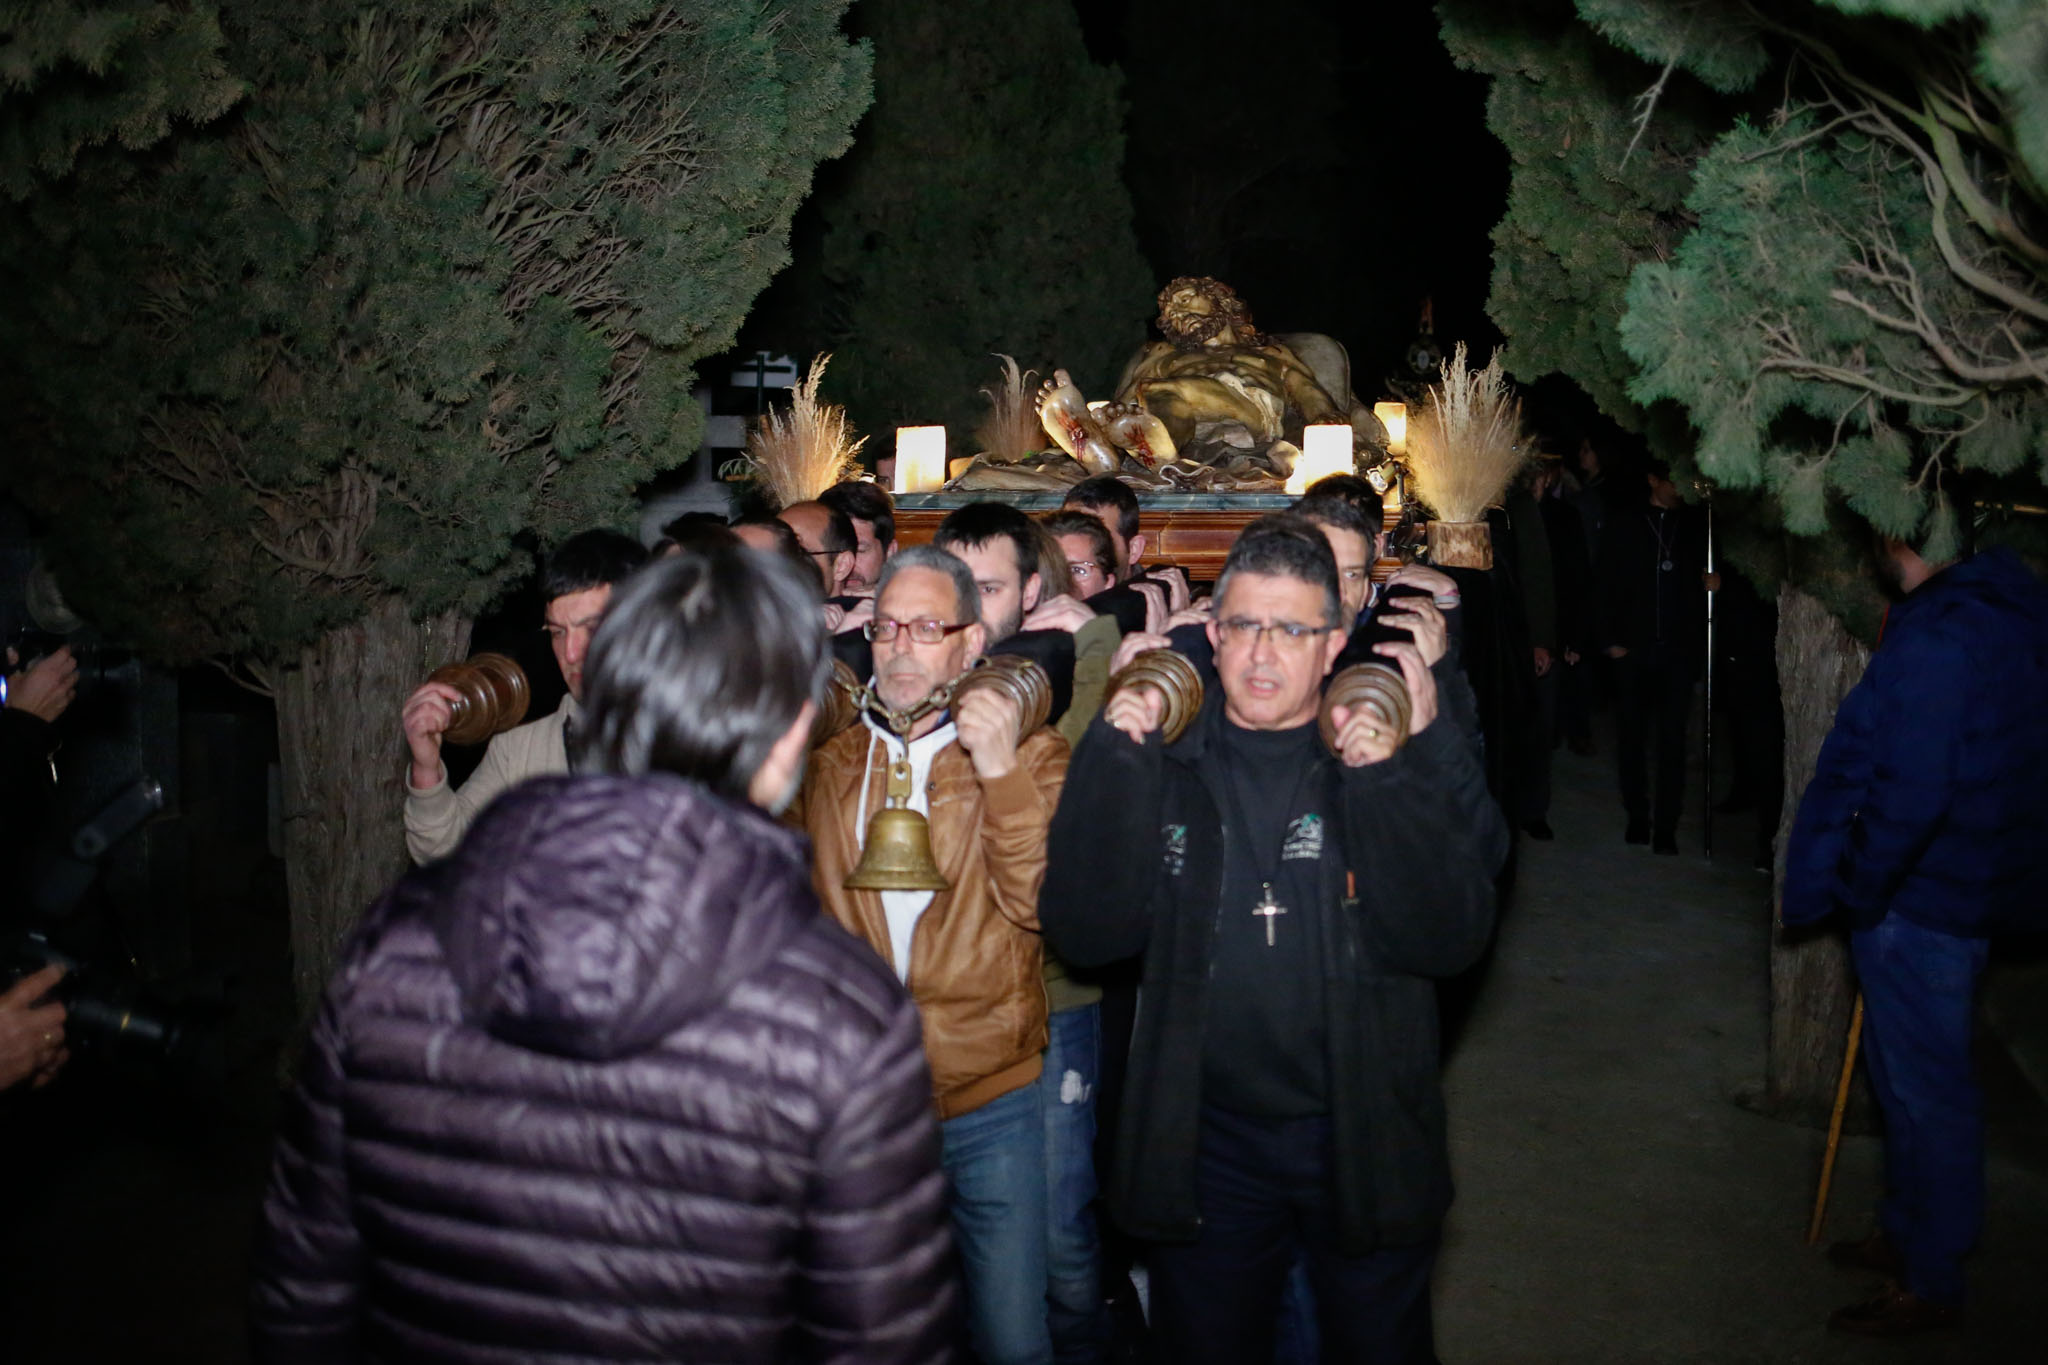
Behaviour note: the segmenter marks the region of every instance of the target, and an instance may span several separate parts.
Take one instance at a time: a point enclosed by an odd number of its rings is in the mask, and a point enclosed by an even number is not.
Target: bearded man
[[[921,717],[902,736],[871,716],[819,747],[803,787],[801,820],[814,845],[814,884],[828,914],[874,949],[905,981],[922,1014],[975,1351],[987,1365],[1048,1365],[1052,1358],[1046,1303],[1046,1156],[1039,1078],[1049,1031],[1036,898],[1046,867],[1046,835],[1067,768],[1068,744],[1048,727],[1020,739],[1018,703],[985,690]],[[967,670],[987,646],[975,577],[961,560],[931,545],[901,550],[880,571],[874,617],[863,629],[873,644],[873,688],[882,706],[906,712]],[[870,818],[883,804],[893,780],[908,787],[908,807],[928,816],[932,851],[949,888],[933,892],[849,889],[843,883],[860,861]]]

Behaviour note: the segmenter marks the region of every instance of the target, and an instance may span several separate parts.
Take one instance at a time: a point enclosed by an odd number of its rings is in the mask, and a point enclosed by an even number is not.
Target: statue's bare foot
[[[1089,412],[1086,400],[1065,369],[1055,369],[1053,378],[1041,385],[1038,410],[1041,423],[1047,433],[1064,451],[1094,474],[1114,473],[1120,461],[1099,421]]]
[[[1177,455],[1176,445],[1162,421],[1139,404],[1130,402],[1109,404],[1101,413],[1103,426],[1109,440],[1149,468],[1157,468],[1174,460]]]

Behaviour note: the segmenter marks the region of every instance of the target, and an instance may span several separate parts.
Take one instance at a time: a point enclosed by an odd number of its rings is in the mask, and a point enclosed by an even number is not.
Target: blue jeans
[[[1050,1365],[1052,1355],[1045,1298],[1047,1199],[1044,1126],[1040,1088],[1035,1082],[1008,1093],[974,1111],[942,1122],[942,1164],[950,1186],[952,1219],[963,1268],[971,1341],[982,1365]]]
[[[1052,1013],[1041,1081],[1048,1194],[1047,1255],[1047,1306],[1054,1356],[1059,1365],[1095,1365],[1106,1358],[1113,1329],[1102,1290],[1101,1256],[1093,1205],[1098,1191],[1094,1161],[1096,1088],[1099,1080],[1101,1041],[1100,1005],[1090,1004]]]
[[[1892,913],[1872,928],[1852,934],[1852,954],[1866,1006],[1863,1055],[1884,1122],[1886,1191],[1879,1210],[1882,1228],[1905,1264],[1905,1287],[1921,1299],[1959,1305],[1964,1294],[1963,1259],[1976,1243],[1981,1229],[1985,1194],[1983,1100],[1971,1060],[1974,995],[1988,955],[1988,942],[1927,929]]]

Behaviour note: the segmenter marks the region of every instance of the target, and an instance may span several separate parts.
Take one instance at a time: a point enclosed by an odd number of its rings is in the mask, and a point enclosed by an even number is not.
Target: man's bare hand
[[[1460,592],[1455,580],[1438,570],[1419,564],[1407,564],[1395,572],[1388,580],[1389,584],[1411,585],[1428,591],[1447,609],[1455,606]]]
[[[1438,694],[1434,678],[1420,651],[1414,644],[1406,642],[1384,642],[1374,646],[1375,652],[1396,662],[1400,666],[1409,697],[1411,710],[1409,728],[1410,737],[1420,733],[1432,723],[1438,712]]]
[[[1542,646],[1533,646],[1533,653],[1534,672],[1536,677],[1541,678],[1547,676],[1553,664],[1553,657],[1550,650]]]
[[[824,622],[828,634],[837,634],[841,632],[847,614],[846,609],[827,601],[821,608]]]
[[[1607,646],[1604,652],[1608,658],[1618,659],[1626,657],[1628,653],[1627,647],[1618,645]]]
[[[50,965],[24,978],[0,996],[0,1092],[32,1077],[36,1086],[44,1085],[68,1059],[64,1034],[66,1011],[61,1003],[36,1004],[57,986],[65,972],[61,966]]]
[[[872,622],[875,610],[873,596],[869,595],[849,608],[844,609],[839,625],[830,633],[847,633],[860,628]]]
[[[54,724],[75,698],[79,670],[71,649],[66,645],[42,657],[26,668],[8,677],[7,706]],[[17,662],[16,652],[10,648],[7,652],[10,665]]]
[[[1177,613],[1188,608],[1191,602],[1191,585],[1184,569],[1176,565],[1158,567],[1148,571],[1144,577],[1161,584],[1167,589],[1169,613]]]
[[[1383,761],[1395,752],[1395,736],[1392,731],[1379,724],[1379,720],[1368,708],[1336,706],[1332,711],[1336,734],[1336,750],[1339,758],[1348,767],[1360,767]]]
[[[1133,742],[1142,744],[1146,736],[1161,729],[1166,709],[1166,699],[1156,688],[1149,686],[1132,686],[1120,690],[1110,701],[1103,711],[1103,717],[1112,726],[1127,735]]]
[[[1169,618],[1167,624],[1169,630],[1186,625],[1206,625],[1215,616],[1215,602],[1213,597],[1205,595],[1182,610],[1174,612]]]
[[[1376,617],[1380,622],[1409,631],[1426,664],[1431,667],[1445,656],[1448,646],[1448,628],[1444,617],[1432,599],[1405,596],[1395,599]]]
[[[1132,580],[1131,586],[1146,600],[1146,617],[1145,628],[1147,633],[1163,633],[1167,628],[1167,621],[1170,614],[1167,589],[1163,585],[1148,579]]]
[[[461,694],[449,685],[430,681],[421,685],[407,698],[402,711],[402,723],[412,761],[411,787],[425,790],[436,785],[445,777],[440,753],[443,737],[452,722],[454,705],[461,701]]]
[[[1077,631],[1095,618],[1095,613],[1079,600],[1067,594],[1060,594],[1046,599],[1025,616],[1020,629],[1027,630],[1064,630],[1070,633]]]
[[[954,715],[960,747],[968,753],[979,778],[989,780],[1005,777],[1016,768],[1017,761],[1018,731],[1022,716],[1018,702],[991,689],[977,689],[959,702]]]
[[[1109,671],[1112,678],[1127,666],[1140,654],[1156,649],[1171,648],[1171,641],[1166,635],[1148,632],[1135,632],[1122,637],[1112,657]]]

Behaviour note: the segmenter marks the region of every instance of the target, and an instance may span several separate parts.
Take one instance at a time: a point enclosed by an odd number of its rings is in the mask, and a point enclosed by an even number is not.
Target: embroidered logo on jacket
[[[1321,859],[1324,843],[1324,828],[1322,819],[1319,814],[1311,813],[1297,818],[1289,825],[1282,851],[1282,860],[1317,860]]]
[[[1187,847],[1187,826],[1183,824],[1170,824],[1163,827],[1162,832],[1164,843],[1164,865],[1167,875],[1178,876],[1182,874],[1185,863]]]

